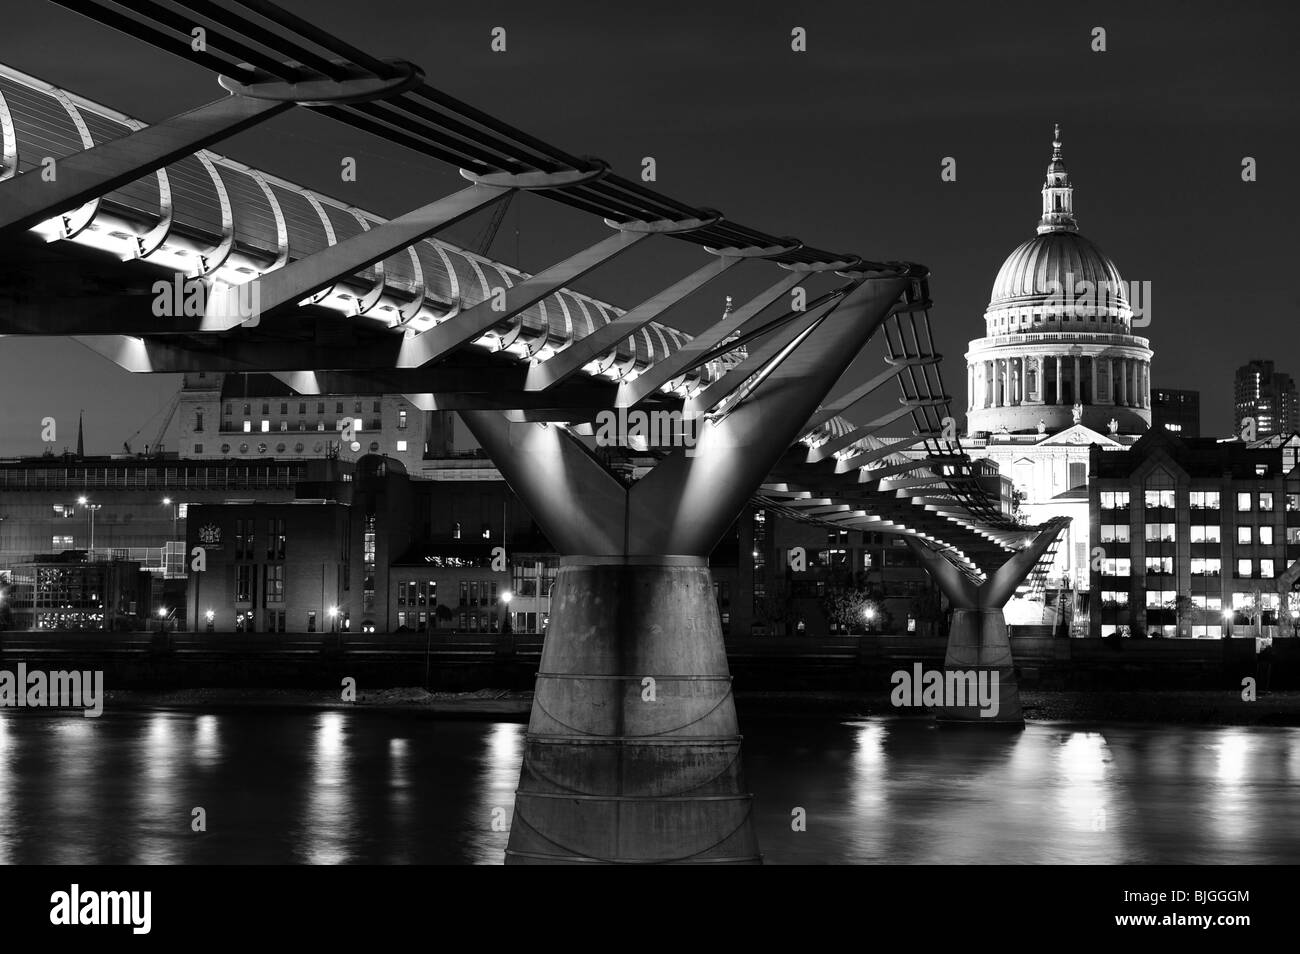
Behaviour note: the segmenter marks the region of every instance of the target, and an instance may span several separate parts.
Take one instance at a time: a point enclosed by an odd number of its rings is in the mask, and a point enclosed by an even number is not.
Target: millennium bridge
[[[677,200],[590,157],[569,152],[457,99],[428,82],[418,64],[378,57],[266,0],[53,1],[211,73],[214,100],[151,123],[0,65],[0,336],[69,336],[130,373],[269,372],[300,393],[401,393],[423,410],[456,410],[561,555],[507,852],[508,862],[754,862],[760,860],[741,768],[740,738],[707,555],[750,501],[828,528],[900,534],[953,606],[946,669],[998,672],[1001,702],[992,721],[971,704],[938,710],[943,722],[1024,725],[1002,606],[1040,583],[1064,521],[1023,528],[1002,511],[996,475],[963,451],[931,335],[927,268],[816,247]],[[294,109],[308,109],[460,174],[466,185],[452,194],[411,196],[410,211],[389,219],[214,152],[210,147]],[[446,241],[439,233],[519,192],[530,192],[592,219],[601,238],[534,274]],[[615,306],[570,286],[643,242],[684,245],[699,262],[690,274],[665,275],[649,299]],[[672,325],[680,306],[733,268],[763,274],[764,289],[694,336]],[[668,422],[660,434],[621,434],[622,451],[655,461],[637,480],[594,451],[610,418]],[[865,381],[851,368],[860,354],[879,363]]]

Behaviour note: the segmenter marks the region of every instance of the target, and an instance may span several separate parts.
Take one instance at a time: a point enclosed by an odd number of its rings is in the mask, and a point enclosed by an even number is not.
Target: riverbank
[[[430,692],[420,688],[397,688],[358,694],[355,702],[343,700],[339,690],[284,690],[207,688],[164,691],[109,691],[105,708],[214,710],[255,708],[270,709],[362,710],[456,718],[527,721],[532,702],[532,692],[491,689],[468,692]],[[1028,721],[1227,725],[1300,726],[1300,691],[1263,693],[1253,702],[1243,701],[1237,691],[1084,692],[1023,690],[1020,697]],[[738,692],[736,703],[741,720],[770,717],[851,719],[887,716],[929,718],[925,711],[895,709],[886,695],[844,691],[788,692]]]

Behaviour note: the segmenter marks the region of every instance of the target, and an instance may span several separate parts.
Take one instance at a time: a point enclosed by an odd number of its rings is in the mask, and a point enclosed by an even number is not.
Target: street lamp
[[[500,599],[504,606],[501,630],[503,634],[512,632],[511,619],[511,615],[509,609],[509,605],[513,598],[513,593],[508,590],[501,593]]]
[[[89,512],[90,531],[89,549],[93,555],[94,547],[94,532],[95,512],[103,506],[100,504],[94,504],[89,502],[87,497],[83,495],[77,498],[77,503]]]
[[[328,610],[328,614],[331,620],[331,632],[336,634],[337,630],[338,606],[331,606]]]
[[[213,609],[209,608],[205,613],[205,617],[207,625],[207,632],[213,632],[214,626],[215,613]]]
[[[172,539],[175,540],[177,535],[178,505],[174,503],[170,497],[164,497],[161,503],[165,506],[170,506],[172,509],[172,516],[173,526]]]
[[[864,608],[863,614],[867,624],[867,631],[870,632],[871,626],[875,616],[875,609],[871,605]]]
[[[168,609],[165,607],[160,607],[158,613],[160,620],[160,633],[166,633],[166,623],[169,613]]]
[[[1222,611],[1222,615],[1225,625],[1225,638],[1231,638],[1232,634],[1231,628],[1232,624],[1233,612],[1231,609],[1225,609]]]

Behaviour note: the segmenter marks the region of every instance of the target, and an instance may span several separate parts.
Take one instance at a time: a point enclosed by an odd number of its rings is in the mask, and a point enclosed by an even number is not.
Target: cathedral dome
[[[1128,308],[1127,294],[1117,267],[1096,245],[1075,230],[1044,231],[1023,243],[1008,256],[997,273],[989,304],[990,309],[1042,304],[1054,295],[1072,297],[1071,288],[1078,290],[1084,281],[1092,284],[1093,294],[1100,298],[1108,291],[1113,304]]]
[[[971,341],[967,355],[967,434],[1055,434],[1078,425],[1103,433],[1141,433],[1150,427],[1150,365],[1152,354],[1147,339],[1132,334],[1135,313],[1118,268],[1095,244],[1080,234],[1074,206],[1074,188],[1063,157],[1059,124],[1054,131],[1051,155],[1041,189],[1042,213],[1034,236],[1011,252],[998,270],[984,317],[986,336]],[[1144,320],[1150,301],[1146,285],[1141,290]]]

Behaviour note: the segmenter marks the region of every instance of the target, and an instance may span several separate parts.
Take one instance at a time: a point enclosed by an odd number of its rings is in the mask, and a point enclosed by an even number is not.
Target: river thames
[[[518,722],[447,720],[406,713],[238,709],[111,710],[99,719],[49,712],[0,713],[0,863],[195,863],[199,864],[502,863],[526,728]],[[837,719],[750,717],[743,720],[745,772],[766,863],[870,863],[1274,864],[1300,862],[1300,728],[1032,723],[1022,732],[940,729],[924,718]],[[200,808],[207,831],[191,830]],[[794,830],[799,808],[807,830]]]

